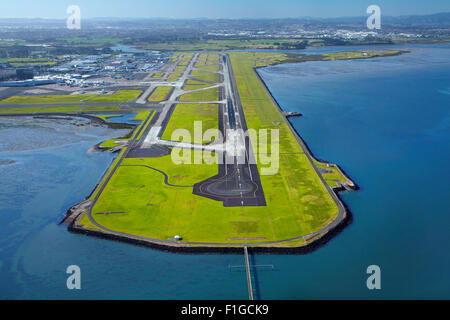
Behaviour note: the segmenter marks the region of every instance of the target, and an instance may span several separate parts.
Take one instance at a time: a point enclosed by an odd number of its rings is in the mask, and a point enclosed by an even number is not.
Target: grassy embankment
[[[0,108],[0,113],[46,113],[63,112],[67,113],[78,112],[101,112],[116,111],[120,110],[120,106],[91,106],[87,105],[81,106],[76,106],[76,104],[83,103],[83,104],[96,103],[112,103],[129,102],[134,100],[143,92],[140,90],[119,90],[113,94],[107,95],[95,95],[91,94],[75,95],[52,95],[30,96],[13,96],[0,101],[0,105],[16,105],[22,105],[20,108],[16,107]],[[54,105],[56,106],[36,107],[32,106],[37,104],[45,104]],[[74,104],[74,106],[58,106],[58,104]]]
[[[0,104],[16,104],[20,105],[37,104],[66,104],[75,103],[73,104],[82,103],[104,103],[127,102],[135,100],[143,92],[140,90],[119,90],[112,94],[99,95],[93,94],[60,95],[14,96],[8,98],[0,101]]]
[[[194,121],[202,121],[202,134],[209,129],[218,129],[218,104],[177,104],[174,110],[170,120],[161,138],[167,140],[181,141],[181,138],[176,139],[172,139],[172,133],[177,129],[187,129],[190,133],[194,143],[203,143],[197,139],[194,140]],[[211,141],[203,141],[204,144]]]

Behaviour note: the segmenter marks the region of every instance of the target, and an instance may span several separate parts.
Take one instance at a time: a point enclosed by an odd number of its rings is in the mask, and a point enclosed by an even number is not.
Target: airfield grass
[[[219,82],[219,74],[215,73],[208,73],[210,74],[200,75],[202,76],[197,76],[194,78],[193,79],[201,80],[206,81],[215,82]]]
[[[206,65],[198,67],[198,70],[204,70],[214,72],[218,72],[219,70],[219,65],[217,64],[214,64],[210,65]]]
[[[202,141],[202,137],[205,131],[209,129],[218,129],[218,104],[177,104],[163,133],[162,139],[167,140],[172,140],[172,135],[176,129],[185,129],[189,131],[192,141],[186,141],[184,142],[203,143],[209,142],[212,140]],[[197,129],[202,134],[198,137],[194,136],[194,129],[195,131],[194,122],[197,121],[201,121],[201,131],[199,126]],[[177,137],[172,141],[182,141],[182,137]]]
[[[172,88],[171,86],[159,86],[153,91],[151,95],[148,99],[148,101],[153,102],[158,102],[166,100],[169,93],[171,92]]]
[[[150,116],[149,120],[148,122],[142,121],[134,130],[129,140],[135,139],[140,139],[148,126],[151,120],[154,116],[156,112],[150,111],[138,111],[143,113],[139,116],[145,119],[149,116]],[[106,177],[111,174],[111,173],[115,166],[118,162],[123,156],[127,148],[123,148],[120,152],[119,154],[114,160],[112,164],[107,171],[104,176],[105,177]],[[102,180],[91,195],[90,195],[89,199],[93,200],[99,192],[100,188],[105,182],[106,181]],[[139,131],[142,126],[143,130],[138,134]]]
[[[178,66],[174,68],[174,73],[181,73],[185,71],[185,66]]]
[[[136,112],[136,116],[131,120],[138,121],[144,121],[152,112],[153,111],[143,110],[136,110],[138,111],[133,110],[133,112]]]
[[[210,53],[209,55],[208,53],[207,61],[210,63],[218,63],[219,61],[219,55],[217,54]]]
[[[123,161],[121,165],[123,166],[132,165],[144,165],[153,167],[165,172],[168,176],[168,183],[179,186],[192,186],[196,183],[215,175],[218,173],[218,169],[217,165],[209,165],[206,163],[202,162],[198,164],[194,164],[195,159],[201,159],[207,153],[207,156],[211,156],[214,160],[218,157],[210,152],[205,152],[198,150],[187,150],[185,156],[185,160],[189,163],[185,164],[174,164],[170,155],[157,158],[128,158]],[[184,152],[184,149],[174,148],[173,153],[178,154]]]
[[[168,78],[174,79],[177,78],[181,77],[181,73],[172,73],[170,74],[169,74]]]
[[[64,104],[85,102],[94,103],[103,103],[126,102],[132,101],[136,99],[142,92],[141,90],[119,90],[113,94],[107,95],[84,94],[82,95],[52,95],[30,96],[13,96],[6,99],[0,101],[0,104],[19,104],[23,105],[30,104]]]
[[[200,67],[206,65],[207,61],[207,54],[200,54],[198,57],[197,61],[195,62],[194,67]]]
[[[218,87],[214,88],[196,91],[184,94],[180,96],[179,101],[197,102],[198,101],[218,101],[219,99],[219,91]]]
[[[84,102],[87,100],[93,99],[97,95],[87,94],[82,95],[54,95],[32,96],[13,96],[0,101],[0,104],[18,104],[22,105],[31,104],[59,104],[77,103]]]
[[[80,106],[66,106],[62,107],[31,107],[9,108],[0,108],[0,114],[23,114],[27,113],[31,114],[36,113],[59,113],[57,112],[66,113],[70,113],[79,111],[82,107]]]
[[[210,72],[202,70],[196,69],[192,69],[191,73],[189,74],[192,75],[205,75],[210,73]]]
[[[81,110],[83,112],[92,112],[109,111],[116,111],[120,109],[120,107],[118,106],[83,106]]]
[[[114,93],[115,94],[107,95],[101,95],[94,98],[89,101],[89,102],[94,103],[104,103],[125,102],[130,102],[138,98],[139,96],[142,92],[141,90],[119,90]]]
[[[187,91],[189,90],[193,90],[210,87],[214,85],[214,84],[197,81],[192,79],[188,79],[185,83],[183,89]]]
[[[163,73],[156,73],[152,75],[152,78],[159,78],[163,76],[165,74]]]
[[[197,82],[199,83],[195,83],[187,84],[183,86],[183,90],[190,91],[190,90],[194,90],[206,88],[213,86],[212,84],[204,83]]]

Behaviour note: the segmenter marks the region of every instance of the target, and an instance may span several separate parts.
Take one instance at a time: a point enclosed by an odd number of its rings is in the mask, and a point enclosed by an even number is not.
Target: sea
[[[339,47],[311,48],[300,52],[311,54],[353,49],[399,48],[410,52],[399,56],[363,60],[312,62],[271,66],[257,70],[284,111],[299,111],[304,116],[290,119],[316,157],[338,164],[361,187],[358,191],[340,193],[352,216],[351,224],[325,244],[312,253],[300,255],[250,253],[250,263],[255,266],[270,265],[274,268],[256,267],[252,269],[255,299],[450,299],[450,193],[448,185],[450,181],[450,44],[387,47]],[[248,299],[245,269],[234,267],[244,265],[244,254],[221,255],[213,254],[176,254],[70,233],[65,225],[59,224],[68,208],[84,199],[96,185],[115,157],[112,153],[92,152],[91,146],[109,138],[122,136],[127,132],[90,124],[80,125],[70,120],[52,120],[17,117],[0,118],[0,299]],[[67,267],[77,264],[81,271],[81,290],[70,290],[67,286]],[[367,285],[368,266],[379,266],[380,288],[370,290]]]

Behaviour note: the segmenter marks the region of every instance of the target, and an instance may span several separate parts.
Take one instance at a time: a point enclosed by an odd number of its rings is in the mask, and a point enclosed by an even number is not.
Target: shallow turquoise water
[[[284,109],[303,113],[303,117],[293,119],[294,124],[317,157],[338,163],[361,187],[360,191],[341,194],[354,216],[353,223],[319,250],[307,255],[256,255],[251,258],[255,264],[275,264],[275,271],[260,271],[256,273],[256,296],[264,299],[425,298],[450,298],[450,259],[448,250],[450,218],[450,195],[448,190],[450,150],[450,81],[449,46],[416,46],[409,55],[382,59],[309,63],[269,67],[259,71]],[[177,255],[68,233],[65,226],[58,225],[65,210],[85,197],[95,185],[112,160],[112,155],[104,153],[87,153],[88,148],[117,132],[106,131],[83,132],[81,137],[59,127],[55,130],[29,127],[6,128],[0,124],[0,158],[17,162],[0,166],[0,298],[59,298],[192,299],[247,299],[245,273],[229,271],[228,266],[244,263],[242,255]],[[366,267],[372,264],[380,265],[382,274],[382,290],[370,292],[366,287]],[[66,266],[78,264],[82,272],[82,288],[79,292],[66,289]],[[34,149],[19,139],[13,143],[4,143],[15,137],[13,130],[36,132],[26,141],[33,141]]]

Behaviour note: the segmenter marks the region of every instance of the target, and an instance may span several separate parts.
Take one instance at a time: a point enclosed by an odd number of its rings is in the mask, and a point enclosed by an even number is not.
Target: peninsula
[[[315,158],[287,118],[294,115],[283,111],[258,74],[257,68],[283,63],[348,59],[365,59],[403,54],[398,50],[358,50],[315,55],[292,54],[268,52],[176,52],[161,69],[149,72],[138,84],[111,89],[111,94],[31,95],[13,95],[0,100],[0,115],[19,116],[59,116],[66,115],[87,117],[106,125],[121,126],[110,121],[121,114],[133,113],[136,123],[127,137],[108,140],[96,146],[97,150],[114,152],[118,155],[90,195],[82,202],[68,210],[64,221],[69,224],[69,231],[166,250],[193,252],[235,252],[245,246],[261,252],[307,252],[324,243],[351,221],[350,213],[338,196],[339,191],[358,189],[356,184],[336,165]]]

